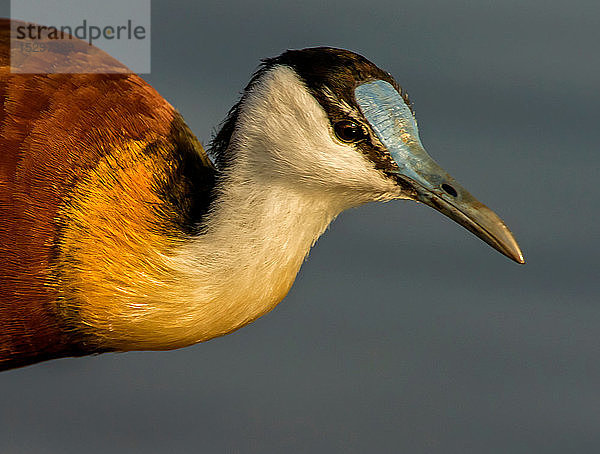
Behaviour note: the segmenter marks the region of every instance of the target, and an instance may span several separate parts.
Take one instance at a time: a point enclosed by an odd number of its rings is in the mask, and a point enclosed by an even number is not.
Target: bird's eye
[[[334,125],[334,131],[338,139],[344,142],[357,142],[366,138],[367,134],[362,126],[352,121],[346,120],[338,122]]]

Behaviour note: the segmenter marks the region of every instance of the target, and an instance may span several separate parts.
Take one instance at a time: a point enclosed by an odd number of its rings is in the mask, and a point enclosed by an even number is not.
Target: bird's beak
[[[430,157],[421,144],[415,119],[412,113],[396,89],[390,83],[380,80],[360,84],[355,91],[355,96],[362,112],[380,141],[387,149],[399,168],[392,171],[401,185],[406,188],[413,199],[427,204],[455,221],[476,235],[495,249],[518,263],[524,263],[523,255],[513,235],[501,219],[491,210],[476,199]]]

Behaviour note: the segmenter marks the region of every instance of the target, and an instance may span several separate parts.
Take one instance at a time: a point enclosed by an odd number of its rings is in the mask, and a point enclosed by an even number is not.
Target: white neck
[[[280,185],[259,185],[234,170],[223,185],[225,188],[215,204],[204,233],[193,239],[179,250],[176,267],[183,278],[179,283],[186,310],[181,314],[184,318],[193,320],[189,329],[194,332],[190,341],[195,342],[227,333],[248,323],[274,308],[285,296],[293,283],[301,265],[312,246],[341,209],[314,193],[300,193]],[[246,181],[243,185],[232,184],[231,180]],[[176,323],[181,328],[182,322]]]
[[[335,217],[344,209],[374,200],[387,200],[398,197],[398,187],[387,179],[363,156],[350,145],[337,142],[332,136],[330,123],[324,111],[291,69],[283,67],[272,70],[251,92],[246,93],[228,151],[232,161],[219,183],[201,234],[186,241],[172,254],[162,256],[164,273],[149,286],[145,281],[143,315],[134,319],[125,310],[117,348],[130,349],[160,349],[181,347],[231,332],[269,311],[285,297],[311,247]]]

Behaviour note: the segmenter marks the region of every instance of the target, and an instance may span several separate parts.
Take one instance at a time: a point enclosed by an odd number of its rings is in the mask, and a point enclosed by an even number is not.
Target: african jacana
[[[226,334],[264,315],[284,298],[311,246],[342,210],[373,201],[412,199],[429,205],[455,220],[514,261],[523,263],[522,252],[503,221],[473,197],[431,159],[422,147],[409,98],[391,76],[363,57],[349,51],[324,47],[290,51],[263,61],[210,144],[214,164],[176,110],[136,74],[14,74],[9,69],[9,21],[0,22],[0,96],[2,101],[0,143],[0,370],[54,358],[112,351],[175,349]],[[67,59],[75,73],[84,56],[75,43],[70,53],[45,52],[41,59]],[[95,53],[95,63],[109,71],[122,65],[102,52]]]

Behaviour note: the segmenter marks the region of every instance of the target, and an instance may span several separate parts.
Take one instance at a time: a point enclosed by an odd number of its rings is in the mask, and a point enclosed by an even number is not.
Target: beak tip
[[[504,252],[506,256],[514,261],[519,264],[525,264],[526,262],[525,260],[522,252],[515,240],[511,248],[507,248]]]
[[[522,253],[520,253],[518,258],[517,263],[521,264],[525,264],[526,262],[524,258]]]

